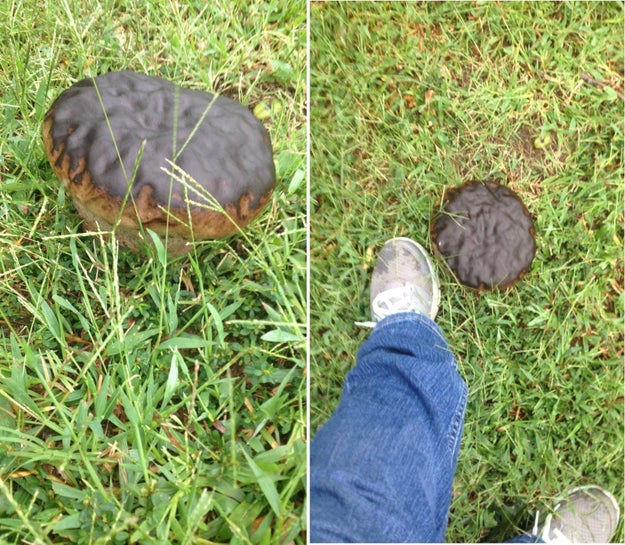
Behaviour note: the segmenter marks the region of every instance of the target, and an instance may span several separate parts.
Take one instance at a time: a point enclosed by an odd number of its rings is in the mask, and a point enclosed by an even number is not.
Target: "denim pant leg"
[[[457,371],[455,361],[437,325],[426,317],[413,313],[403,313],[390,316],[378,323],[369,338],[358,350],[356,367],[346,376],[342,398],[336,411],[312,440],[310,459],[310,510],[312,542],[431,542],[444,540],[453,481],[460,444],[468,388]]]
[[[531,534],[522,534],[512,539],[506,541],[505,543],[546,543],[543,539],[536,535]]]

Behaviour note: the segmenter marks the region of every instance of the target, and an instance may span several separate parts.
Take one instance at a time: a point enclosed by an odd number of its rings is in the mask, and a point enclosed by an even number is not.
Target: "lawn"
[[[85,1],[25,1],[5,1],[0,8],[0,95],[0,461],[0,542],[5,543],[222,543],[305,543],[306,421],[305,342],[306,334],[306,135],[305,112],[306,70],[306,12],[304,0],[276,0],[267,2]],[[277,174],[276,190],[264,214],[243,233],[224,240],[197,244],[187,257],[172,260],[160,245],[137,256],[117,247],[114,237],[85,233],[71,201],[52,172],[41,139],[41,124],[47,108],[63,89],[83,78],[123,68],[163,77],[187,87],[214,91],[239,101],[256,113],[271,134]]]
[[[339,399],[345,373],[353,366],[356,349],[369,333],[353,324],[369,317],[368,282],[378,249],[391,236],[409,236],[432,250],[428,227],[446,188],[470,180],[492,180],[510,187],[522,197],[535,222],[538,249],[530,273],[509,291],[477,294],[459,285],[437,257],[443,299],[437,320],[448,338],[470,392],[447,536],[450,541],[494,541],[509,538],[531,525],[534,513],[571,485],[595,482],[612,491],[623,506],[623,469],[623,8],[621,3],[496,3],[492,2],[356,3],[311,3],[310,35],[311,167],[311,307],[311,435],[330,416]],[[622,522],[614,540],[624,540]]]

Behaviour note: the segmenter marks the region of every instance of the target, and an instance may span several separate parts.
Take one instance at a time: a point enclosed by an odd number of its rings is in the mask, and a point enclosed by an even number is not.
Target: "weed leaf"
[[[262,335],[260,339],[270,342],[278,343],[285,342],[296,342],[303,341],[303,338],[299,335],[297,335],[282,329],[275,329],[270,331],[269,331]]]
[[[280,516],[281,508],[279,495],[275,485],[271,476],[265,473],[261,468],[247,452],[243,447],[243,452],[248,462],[250,468],[269,504],[276,515]]]

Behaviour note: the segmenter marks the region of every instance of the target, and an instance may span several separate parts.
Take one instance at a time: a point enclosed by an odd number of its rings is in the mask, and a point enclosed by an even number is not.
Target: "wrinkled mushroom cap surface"
[[[54,171],[68,189],[88,228],[110,229],[120,217],[120,233],[138,230],[139,222],[175,243],[183,244],[188,240],[214,239],[231,235],[254,219],[269,201],[275,182],[275,172],[269,135],[260,121],[240,103],[202,91],[181,88],[166,80],[129,71],[109,73],[80,81],[61,93],[47,112],[43,127],[44,144]],[[173,162],[203,188],[195,190],[195,183],[184,176],[185,183],[168,173],[175,171],[167,160]],[[214,197],[225,214],[211,203]]]
[[[431,233],[434,244],[458,280],[471,288],[479,289],[508,288],[529,270],[536,251],[534,226],[528,211],[518,196],[510,189],[492,182],[469,182],[458,187],[447,190],[443,198],[442,209],[432,224]]]

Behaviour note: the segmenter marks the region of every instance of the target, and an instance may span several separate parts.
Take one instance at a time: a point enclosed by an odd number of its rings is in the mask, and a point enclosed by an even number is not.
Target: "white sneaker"
[[[358,324],[372,328],[377,322],[390,315],[402,312],[415,312],[426,316],[433,320],[437,315],[440,299],[440,294],[438,281],[432,261],[421,245],[411,239],[401,237],[391,239],[385,243],[378,256],[373,272],[370,289],[371,321]]]
[[[597,485],[590,485],[573,489],[567,493],[566,497],[556,505],[552,513],[548,514],[542,525],[538,525],[538,517],[532,533],[548,543],[608,543],[615,533],[619,520],[620,510],[617,502],[613,495]]]

